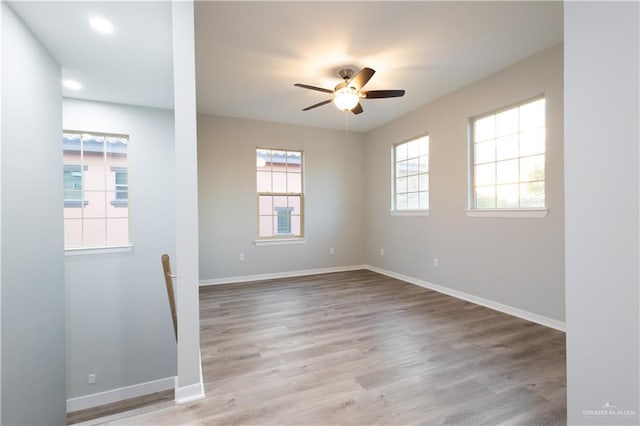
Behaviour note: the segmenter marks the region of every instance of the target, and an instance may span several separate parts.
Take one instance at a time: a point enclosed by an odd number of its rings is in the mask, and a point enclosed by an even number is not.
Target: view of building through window
[[[129,244],[128,181],[128,163],[127,156],[128,140],[127,136],[63,132],[64,220],[65,248],[78,248],[118,246]]]
[[[256,153],[258,212],[258,238],[299,237],[303,236],[303,199],[302,152],[298,151],[257,148]]]
[[[472,177],[472,208],[487,209],[545,208],[545,98],[527,102],[503,111],[473,119],[472,123],[472,156],[473,160]]]
[[[402,143],[394,146],[393,151],[394,174],[393,203],[392,210],[404,211],[405,210],[429,210],[429,136],[424,136],[408,142]]]

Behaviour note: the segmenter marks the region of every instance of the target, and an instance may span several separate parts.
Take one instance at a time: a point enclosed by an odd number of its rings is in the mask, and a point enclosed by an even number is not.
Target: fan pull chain
[[[345,111],[345,143],[348,143],[349,141],[348,122],[349,110]]]

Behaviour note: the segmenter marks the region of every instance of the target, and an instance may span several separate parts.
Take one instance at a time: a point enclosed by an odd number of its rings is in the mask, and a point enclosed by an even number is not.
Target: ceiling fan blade
[[[294,86],[303,88],[332,94],[334,92],[331,90],[327,89],[309,85],[297,83],[293,85]]]
[[[306,111],[322,106],[331,102],[332,102],[332,99],[329,99],[310,106],[303,109],[302,111]]]
[[[354,114],[359,114],[363,112],[363,109],[360,103],[359,103],[350,111]]]
[[[336,92],[341,89],[347,86],[348,82],[346,80],[341,82],[336,85],[334,91]]]
[[[385,98],[399,97],[404,96],[406,90],[374,90],[368,91],[362,93],[366,99]]]
[[[375,70],[365,67],[353,77],[350,81],[349,85],[354,87],[359,90],[367,83],[374,74]]]

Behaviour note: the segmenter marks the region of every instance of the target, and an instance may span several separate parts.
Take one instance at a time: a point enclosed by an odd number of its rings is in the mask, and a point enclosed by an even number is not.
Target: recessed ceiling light
[[[105,19],[100,17],[92,17],[89,22],[92,28],[96,31],[103,34],[110,34],[114,32],[114,27],[112,23]]]
[[[63,86],[68,89],[76,91],[82,89],[82,85],[77,81],[69,79],[66,79],[62,81]]]

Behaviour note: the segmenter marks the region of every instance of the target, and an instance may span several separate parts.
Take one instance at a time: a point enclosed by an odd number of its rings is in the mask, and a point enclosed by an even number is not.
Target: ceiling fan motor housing
[[[355,74],[353,69],[347,68],[340,69],[338,73],[344,80],[337,84],[333,90],[323,88],[299,83],[295,83],[294,85],[302,88],[321,92],[331,94],[333,98],[312,105],[303,109],[304,112],[327,104],[333,102],[337,108],[343,111],[350,111],[355,114],[359,114],[364,111],[360,103],[360,99],[376,99],[398,97],[405,95],[405,90],[375,90],[363,91],[362,88],[371,78],[374,74],[375,70],[365,67]]]
[[[345,80],[350,80],[353,75],[353,70],[351,69],[345,68],[347,69],[342,69],[339,71],[339,75]]]

